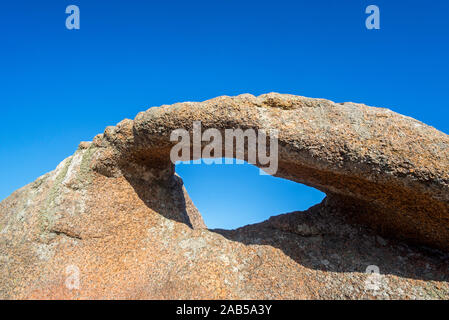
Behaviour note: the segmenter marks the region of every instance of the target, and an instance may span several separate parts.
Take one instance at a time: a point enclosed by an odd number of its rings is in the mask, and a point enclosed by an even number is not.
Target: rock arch
[[[279,129],[279,167],[276,176],[302,183],[323,191],[328,195],[322,205],[339,212],[350,220],[368,225],[385,234],[445,249],[449,248],[449,136],[414,119],[394,113],[390,110],[352,103],[335,103],[329,100],[308,98],[297,96],[272,93],[257,97],[247,94],[234,97],[225,96],[202,102],[188,102],[152,108],[138,114],[134,120],[124,120],[114,127],[109,127],[94,139],[93,144],[99,151],[92,164],[96,171],[107,176],[123,175],[131,178],[145,174],[158,181],[170,180],[174,173],[174,166],[170,161],[170,150],[174,144],[170,139],[170,132],[181,127],[191,131],[193,121],[201,121],[203,129],[216,128],[223,132],[226,128]]]

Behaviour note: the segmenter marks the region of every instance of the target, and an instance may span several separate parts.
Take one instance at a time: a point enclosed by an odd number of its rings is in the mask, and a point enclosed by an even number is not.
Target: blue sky
[[[103,0],[31,1],[2,1],[0,8],[0,103],[2,119],[0,130],[0,199],[52,169],[63,159],[72,154],[81,140],[90,140],[105,128],[152,106],[183,101],[199,101],[222,95],[249,93],[257,95],[271,91],[331,99],[338,102],[351,101],[389,108],[422,121],[444,132],[449,133],[449,0],[420,1],[363,0],[225,1],[107,1]],[[313,189],[276,178],[259,176],[258,170],[250,166],[191,166],[177,167],[194,201],[210,227],[235,227],[264,220],[271,215],[305,208],[320,201],[323,195]],[[365,8],[372,3],[379,6],[381,14],[381,30],[365,29]],[[72,4],[78,5],[81,12],[81,30],[65,29],[65,7]]]

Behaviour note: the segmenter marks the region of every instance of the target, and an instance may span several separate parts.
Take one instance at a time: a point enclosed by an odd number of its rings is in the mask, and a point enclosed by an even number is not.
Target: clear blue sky
[[[250,1],[238,0],[178,1],[107,1],[103,0],[31,1],[2,1],[0,8],[0,104],[1,109],[0,142],[0,199],[52,169],[63,159],[72,154],[81,140],[90,140],[105,128],[152,106],[189,100],[200,101],[221,95],[260,94],[273,91],[315,97],[327,98],[337,102],[350,101],[385,107],[420,120],[449,133],[449,1],[332,0]],[[308,207],[321,200],[322,194],[312,189],[276,178],[258,176],[258,170],[250,166],[192,166],[177,167],[194,201],[210,227],[234,227],[263,220],[272,215]],[[378,5],[381,12],[381,30],[366,30],[365,25],[365,7],[370,4]],[[65,29],[65,7],[71,4],[79,5],[81,13],[81,30]]]

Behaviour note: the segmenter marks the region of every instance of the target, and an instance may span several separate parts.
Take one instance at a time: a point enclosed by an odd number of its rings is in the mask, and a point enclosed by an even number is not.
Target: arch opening
[[[202,216],[208,229],[236,229],[243,226],[262,222],[273,216],[289,212],[306,210],[324,199],[325,194],[317,189],[292,181],[268,175],[259,175],[259,168],[246,162],[240,163],[225,164],[226,158],[222,158],[222,164],[207,164],[202,161],[199,165],[191,162],[180,162],[176,164],[175,171],[183,180],[190,197]]]

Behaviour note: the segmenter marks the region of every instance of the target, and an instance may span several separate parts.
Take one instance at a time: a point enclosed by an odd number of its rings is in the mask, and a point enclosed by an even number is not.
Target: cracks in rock
[[[83,240],[83,238],[79,235],[71,232],[59,230],[51,230],[50,233],[52,233],[58,236],[66,236],[66,237],[78,240]]]

